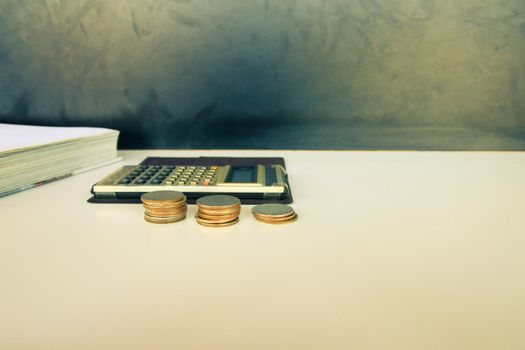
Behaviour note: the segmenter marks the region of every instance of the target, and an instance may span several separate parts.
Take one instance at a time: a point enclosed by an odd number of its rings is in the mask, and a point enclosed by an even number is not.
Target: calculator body
[[[190,163],[185,165],[147,164],[124,166],[109,175],[94,185],[91,191],[96,199],[104,200],[137,199],[144,193],[161,190],[174,190],[184,193],[188,199],[196,199],[203,196],[214,194],[226,194],[233,195],[241,199],[273,201],[281,200],[289,195],[286,170],[281,164],[269,164],[241,165],[194,165]]]

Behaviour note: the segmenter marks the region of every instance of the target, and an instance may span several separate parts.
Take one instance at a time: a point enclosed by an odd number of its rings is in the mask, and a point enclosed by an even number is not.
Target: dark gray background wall
[[[121,147],[229,148],[442,149],[525,149],[525,0],[104,0],[0,0],[0,121],[7,122],[59,125],[97,125],[122,129]]]

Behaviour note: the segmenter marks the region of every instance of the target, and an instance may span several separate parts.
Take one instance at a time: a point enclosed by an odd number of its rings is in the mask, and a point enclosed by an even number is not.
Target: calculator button
[[[167,185],[172,185],[173,183],[174,182],[169,180],[164,183]]]
[[[193,181],[189,183],[189,185],[194,186],[198,185],[197,184],[197,182]]]
[[[201,184],[204,186],[209,186],[210,184],[210,182],[209,181],[205,181]]]
[[[123,179],[118,183],[121,184],[128,184],[132,181],[128,179],[127,179]]]
[[[139,179],[135,181],[135,184],[143,184],[147,181],[143,179]]]
[[[183,185],[186,183],[183,181],[179,181],[178,180],[177,185]]]
[[[157,179],[152,180],[151,183],[152,184],[161,184],[161,183],[163,180],[157,178]]]

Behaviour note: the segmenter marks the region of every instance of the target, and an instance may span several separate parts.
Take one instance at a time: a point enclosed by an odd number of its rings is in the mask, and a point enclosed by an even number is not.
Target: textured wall
[[[97,125],[115,127],[123,131],[122,147],[284,148],[431,149],[525,149],[525,0],[115,0],[0,0],[0,121],[60,125]]]

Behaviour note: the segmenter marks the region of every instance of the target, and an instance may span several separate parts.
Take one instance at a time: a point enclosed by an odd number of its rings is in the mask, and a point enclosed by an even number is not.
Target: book
[[[53,127],[4,124],[0,123],[0,197],[5,196],[85,171],[118,161],[117,152],[118,131],[104,128],[66,127]]]

